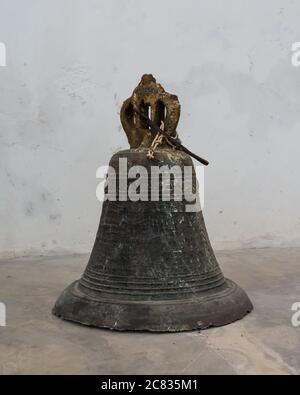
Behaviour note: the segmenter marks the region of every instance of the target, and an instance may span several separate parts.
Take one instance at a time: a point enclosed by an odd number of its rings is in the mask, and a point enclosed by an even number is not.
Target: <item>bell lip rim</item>
[[[52,310],[52,314],[67,321],[74,322],[87,326],[124,332],[153,332],[157,333],[176,332],[180,332],[204,329],[226,325],[241,319],[253,310],[253,305],[245,291],[231,280],[225,279],[232,291],[222,298],[218,292],[214,295],[215,297],[203,304],[205,297],[202,297],[202,304],[196,299],[149,301],[127,301],[122,303],[100,300],[97,302],[79,297],[74,298],[74,296],[70,291],[78,281],[74,282],[67,287],[60,296]],[[137,314],[138,320],[128,321],[129,310],[134,318],[134,313],[137,313],[137,308],[146,309],[147,314],[143,313],[145,321],[141,322],[141,317]],[[174,323],[169,323],[165,322],[165,315],[171,305],[175,306],[174,312],[171,312],[169,318],[174,318]],[[194,316],[190,321],[188,315],[184,316],[187,310],[191,310],[193,314],[200,314],[196,320]],[[68,310],[70,301],[75,304],[78,303],[79,308]],[[128,310],[120,319],[119,309],[123,307]],[[160,320],[151,322],[152,317],[160,318]],[[96,307],[102,308],[102,313],[98,314],[100,310],[95,311]],[[101,316],[104,310],[109,318]],[[222,311],[222,308],[227,309],[227,313]],[[86,314],[81,313],[81,307]],[[180,311],[175,311],[177,306]],[[210,309],[214,306],[214,310]]]

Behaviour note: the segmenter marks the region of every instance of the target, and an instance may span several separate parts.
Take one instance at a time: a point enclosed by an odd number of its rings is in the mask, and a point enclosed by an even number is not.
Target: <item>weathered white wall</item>
[[[291,44],[300,40],[300,5],[299,1],[258,0],[31,0],[0,0],[0,42],[5,43],[7,51],[7,67],[0,67],[0,255],[72,251],[87,252],[92,246],[99,219],[100,205],[95,196],[97,167],[107,163],[112,153],[128,146],[117,115],[122,101],[129,96],[143,73],[153,73],[169,92],[178,93],[182,106],[182,116],[178,130],[186,145],[211,161],[206,173],[205,216],[212,243],[218,248],[300,245],[299,159],[300,129],[300,68],[291,66]]]

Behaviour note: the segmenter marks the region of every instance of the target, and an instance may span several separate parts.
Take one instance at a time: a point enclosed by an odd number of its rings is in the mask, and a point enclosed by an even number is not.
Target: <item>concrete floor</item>
[[[88,256],[78,256],[25,258],[0,262],[0,301],[7,305],[7,327],[0,327],[0,373],[5,374],[215,374],[300,374],[300,327],[296,328],[291,325],[291,305],[300,300],[300,248],[290,249],[257,249],[221,252],[217,253],[220,264],[226,276],[232,278],[246,290],[254,305],[254,311],[241,321],[224,327],[178,334],[121,333],[91,328],[63,321],[51,315],[50,311],[56,299],[65,286],[80,276],[87,262]]]

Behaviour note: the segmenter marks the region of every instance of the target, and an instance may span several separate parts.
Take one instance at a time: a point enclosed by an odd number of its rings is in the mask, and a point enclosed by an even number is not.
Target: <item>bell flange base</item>
[[[122,331],[179,332],[220,326],[228,324],[242,318],[253,309],[252,303],[245,292],[231,280],[226,280],[227,288],[208,296],[194,295],[191,299],[177,300],[147,301],[129,301],[110,299],[100,299],[84,293],[78,288],[79,280],[73,283],[61,294],[52,311],[54,315],[67,320],[90,326]]]

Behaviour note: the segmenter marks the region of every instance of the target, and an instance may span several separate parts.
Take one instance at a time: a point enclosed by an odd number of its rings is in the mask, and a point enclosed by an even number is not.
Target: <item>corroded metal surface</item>
[[[118,296],[124,300],[133,301],[143,300],[184,299],[217,287],[224,288],[225,280],[218,265],[209,241],[201,211],[187,214],[185,210],[186,201],[176,201],[172,199],[169,201],[132,202],[128,201],[104,202],[100,224],[97,234],[95,245],[85,272],[79,284],[79,288],[97,292],[101,297],[109,299]],[[192,162],[189,156],[170,150],[158,150],[155,158],[151,161],[146,158],[145,150],[137,151],[128,150],[116,154],[112,157],[110,165],[116,169],[118,175],[118,168],[119,158],[127,158],[129,168],[137,163],[145,167],[150,175],[150,166],[161,163],[171,166],[192,166]],[[171,197],[174,189],[171,183]]]
[[[169,201],[122,201],[118,195],[116,201],[104,201],[95,243],[87,267],[81,279],[70,285],[59,298],[53,310],[54,314],[68,320],[94,326],[120,330],[179,331],[198,329],[227,324],[241,318],[252,310],[252,304],[244,291],[231,281],[224,278],[211,246],[201,211],[195,212],[186,212],[186,200],[176,201],[174,183],[170,183],[171,197]],[[163,144],[158,146],[154,156],[150,159],[147,154],[153,138],[143,124],[131,113],[130,106],[141,108],[145,104],[150,105],[157,122],[161,121],[170,135],[176,133],[176,128],[179,117],[179,103],[177,98],[164,92],[163,88],[155,82],[152,76],[144,76],[130,99],[125,102],[122,109],[121,119],[132,149],[115,153],[110,162],[110,166],[114,168],[118,177],[120,173],[119,158],[127,159],[129,169],[135,165],[143,166],[151,176],[151,166],[177,166],[181,169],[187,166],[194,167],[190,156]],[[158,97],[169,110],[162,115],[157,109]],[[193,191],[196,187],[195,172],[192,173]],[[162,185],[160,180],[160,194]]]
[[[180,115],[180,104],[177,96],[172,94],[167,93],[161,85],[156,83],[155,78],[151,74],[143,76],[139,84],[133,92],[132,96],[123,103],[121,110],[121,122],[129,142],[130,148],[149,147],[153,140],[153,135],[149,129],[146,121],[135,113],[138,111],[148,116],[159,126],[163,123],[166,132],[168,136],[173,137],[176,135],[176,128],[178,124]]]

